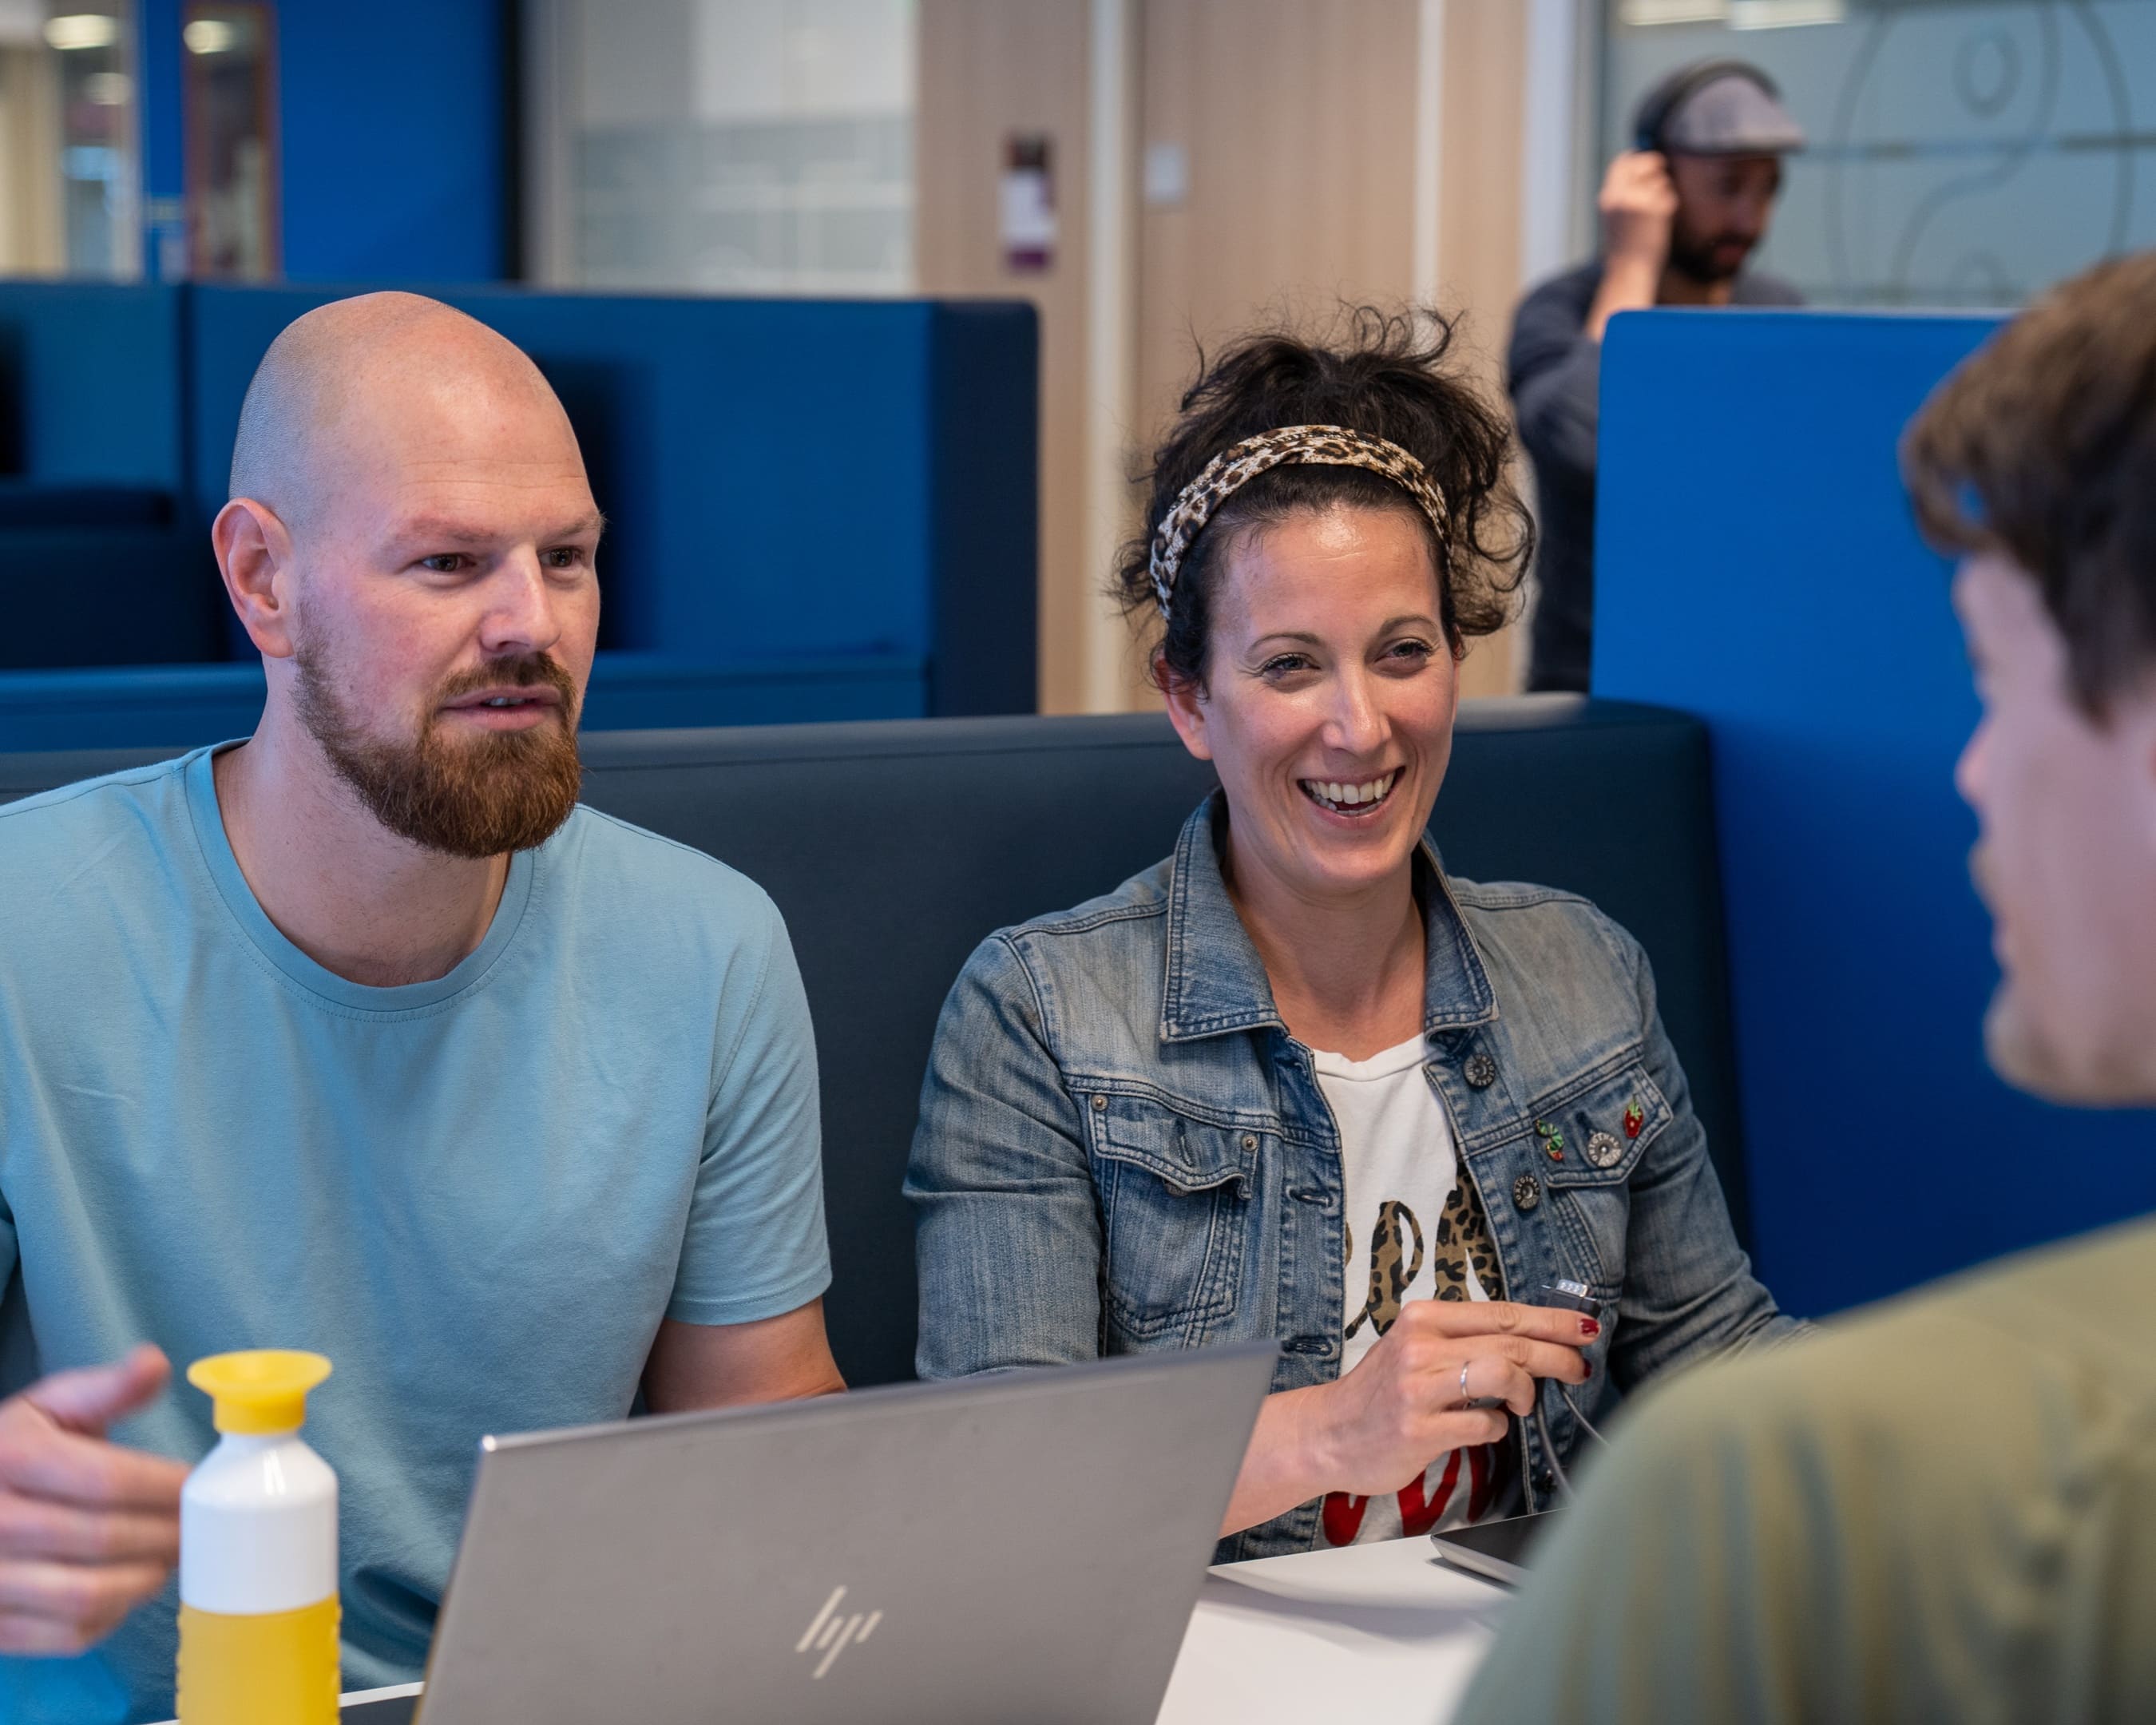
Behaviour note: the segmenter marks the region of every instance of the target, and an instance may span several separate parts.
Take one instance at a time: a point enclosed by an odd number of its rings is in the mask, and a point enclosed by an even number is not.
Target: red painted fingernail
[[[1585,1371],[1585,1376],[1587,1379],[1591,1379],[1594,1369],[1592,1361],[1583,1358],[1583,1363]]]
[[[1580,1325],[1583,1334],[1589,1337],[1598,1337],[1602,1327],[1598,1321],[1590,1317],[1583,1317],[1580,1321]]]

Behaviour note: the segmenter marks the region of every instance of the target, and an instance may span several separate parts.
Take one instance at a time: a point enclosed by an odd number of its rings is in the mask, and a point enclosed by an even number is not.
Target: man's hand
[[[1665,157],[1657,151],[1625,151],[1611,162],[1598,198],[1605,259],[1643,264],[1659,276],[1667,260],[1672,225],[1678,209],[1678,195]]]
[[[105,1441],[108,1425],[152,1401],[165,1388],[170,1368],[160,1351],[145,1345],[116,1364],[58,1373],[0,1404],[0,1653],[60,1655],[80,1653],[109,1635],[131,1611],[160,1591],[178,1558],[180,1494],[188,1470],[183,1464]]]
[[[1669,253],[1672,229],[1678,207],[1678,195],[1664,156],[1657,151],[1627,151],[1618,156],[1609,166],[1598,201],[1603,234],[1604,278],[1589,311],[1584,333],[1599,343],[1609,318],[1620,311],[1651,307],[1656,302]]]

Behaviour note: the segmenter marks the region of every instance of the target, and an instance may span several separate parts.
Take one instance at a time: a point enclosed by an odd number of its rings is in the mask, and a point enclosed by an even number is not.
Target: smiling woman
[[[1545,888],[1450,879],[1424,831],[1449,764],[1461,653],[1506,619],[1532,536],[1509,478],[1505,423],[1449,366],[1447,325],[1363,311],[1331,346],[1270,333],[1232,347],[1194,384],[1152,470],[1152,532],[1122,557],[1116,588],[1129,610],[1161,618],[1152,668],[1186,746],[1217,768],[1221,788],[1189,818],[1173,856],[1100,900],[997,933],[976,951],[947,999],[930,1061],[907,1184],[919,1212],[921,1374],[932,1377],[1270,1336],[1284,1352],[1223,1525],[1224,1560],[1409,1533],[1548,1504],[1577,1445],[1625,1391],[1678,1360],[1790,1332],[1738,1248],[1637,943],[1583,900]],[[1537,1304],[1557,1281],[1586,1285],[1599,1317]]]

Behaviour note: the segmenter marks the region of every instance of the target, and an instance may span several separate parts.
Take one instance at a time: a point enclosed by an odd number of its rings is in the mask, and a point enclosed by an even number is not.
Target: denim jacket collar
[[[1267,974],[1225,887],[1216,834],[1225,826],[1224,794],[1216,789],[1187,820],[1177,843],[1168,886],[1166,961],[1159,1036],[1163,1044],[1189,1041],[1262,1026],[1285,1029],[1274,1001]],[[1499,1014],[1488,976],[1445,880],[1437,852],[1425,834],[1419,845],[1416,876],[1426,929],[1425,1033],[1493,1021]]]

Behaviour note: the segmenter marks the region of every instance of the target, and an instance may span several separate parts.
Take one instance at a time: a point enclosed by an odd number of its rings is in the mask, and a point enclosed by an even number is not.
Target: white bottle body
[[[265,1435],[228,1434],[187,1480],[182,1491],[180,1589],[182,1602],[197,1610],[232,1615],[256,1615],[296,1609],[333,1597],[338,1590],[337,1483],[335,1473],[294,1431]]]

